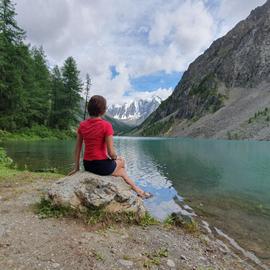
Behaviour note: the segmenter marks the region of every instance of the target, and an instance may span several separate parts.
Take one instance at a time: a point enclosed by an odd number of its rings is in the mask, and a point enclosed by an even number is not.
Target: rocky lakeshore
[[[34,211],[33,206],[40,201],[41,197],[48,192],[48,188],[55,185],[55,180],[45,180],[41,177],[34,181],[28,181],[27,175],[22,179],[16,181],[9,179],[1,180],[0,185],[0,265],[2,270],[11,269],[122,269],[245,269],[256,269],[236,255],[220,241],[202,232],[190,233],[179,227],[165,225],[161,223],[147,226],[118,223],[103,227],[98,224],[88,224],[77,218],[66,217],[41,219],[39,215]]]

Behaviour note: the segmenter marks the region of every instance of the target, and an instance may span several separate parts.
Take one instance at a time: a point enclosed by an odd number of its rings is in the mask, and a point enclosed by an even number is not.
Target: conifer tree
[[[28,113],[29,115],[28,117],[30,121],[30,127],[34,124],[43,125],[48,125],[49,116],[50,102],[51,88],[50,75],[47,64],[45,54],[42,47],[38,49],[34,47],[31,52],[33,61],[32,68],[33,77],[34,81],[32,89],[29,89],[28,96],[29,109]]]
[[[82,87],[82,84],[80,80],[79,75],[80,72],[78,71],[76,62],[73,57],[68,57],[65,61],[62,69],[62,73],[64,86],[65,99],[63,101],[63,109],[65,112],[65,118],[66,128],[68,128],[74,125],[77,121],[80,113],[81,108],[80,107],[81,96],[80,95]]]
[[[0,75],[0,126],[5,129],[17,129],[17,122],[18,112],[20,110],[22,102],[23,90],[23,84],[21,76],[21,66],[23,55],[21,55],[21,50],[23,46],[22,41],[25,35],[24,31],[17,25],[15,18],[16,14],[14,4],[9,0],[0,0]]]
[[[81,84],[79,77],[79,72],[75,61],[71,56],[66,60],[62,69],[56,67],[50,72],[47,63],[45,54],[42,48],[36,48],[30,49],[30,45],[28,46],[23,43],[25,33],[18,25],[15,18],[16,14],[14,5],[11,0],[0,0],[0,129],[14,131],[36,125],[43,125],[61,129],[68,129],[77,124],[81,98],[80,96]]]
[[[0,0],[0,33],[2,33],[5,40],[8,43],[18,44],[22,42],[25,36],[25,31],[20,28],[17,24],[15,17],[17,15],[15,11],[15,7],[11,0]]]
[[[64,85],[62,75],[60,70],[58,66],[55,66],[52,71],[51,78],[51,84],[52,90],[51,103],[50,124],[51,127],[54,128],[64,129],[66,128],[65,119],[65,109],[64,107],[65,101],[66,95],[65,97]]]

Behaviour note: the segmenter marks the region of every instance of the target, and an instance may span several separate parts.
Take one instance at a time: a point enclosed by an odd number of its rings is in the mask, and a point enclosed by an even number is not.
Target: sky
[[[50,66],[58,65],[62,66],[65,59],[70,56],[74,57],[78,65],[82,82],[88,72],[92,80],[91,94],[105,95],[109,104],[119,104],[141,98],[148,98],[155,94],[164,99],[170,95],[190,63],[208,48],[214,40],[224,35],[237,23],[247,17],[252,9],[264,4],[267,0],[16,0],[17,19],[19,24],[27,33],[27,41],[35,46],[43,46]]]

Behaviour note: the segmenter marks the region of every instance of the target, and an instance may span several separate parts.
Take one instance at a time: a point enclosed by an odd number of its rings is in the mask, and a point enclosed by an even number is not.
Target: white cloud
[[[173,90],[173,88],[171,87],[169,88],[159,88],[153,91],[132,91],[128,96],[124,96],[120,102],[118,102],[118,104],[129,103],[133,101],[133,100],[144,99],[144,100],[154,98],[152,97],[157,96],[164,100],[170,96]]]
[[[267,0],[251,0],[253,1],[245,0],[221,0],[220,2],[219,9],[217,13],[217,19],[220,20],[220,27],[219,34],[220,36],[225,34],[231,29],[240,21],[246,18],[253,9],[264,4]]]
[[[263,0],[248,1],[244,0],[220,0],[214,13],[210,8],[212,0],[172,0],[168,1],[156,0],[101,0],[97,1],[81,0],[17,0],[18,21],[27,32],[28,40],[35,45],[43,45],[51,64],[62,64],[65,58],[71,55],[76,58],[83,79],[88,72],[94,81],[90,93],[105,95],[111,103],[118,103],[126,98],[124,93],[129,92],[130,97],[135,97],[139,94],[147,96],[151,92],[137,92],[132,88],[131,79],[156,72],[163,71],[169,73],[173,71],[181,72],[185,70],[190,62],[206,49],[215,38],[231,27],[238,21],[246,17],[251,9],[264,2]],[[115,66],[120,75],[112,79],[110,70],[110,66]],[[161,91],[157,84],[156,91],[167,93],[165,90]]]

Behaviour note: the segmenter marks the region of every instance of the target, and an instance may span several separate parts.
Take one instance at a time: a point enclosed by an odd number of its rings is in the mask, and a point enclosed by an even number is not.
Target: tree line
[[[73,57],[68,57],[65,61],[62,67],[55,66],[52,70],[48,64],[46,59],[46,55],[42,47],[38,48],[34,47],[25,43],[26,32],[18,26],[16,19],[16,14],[15,7],[11,0],[0,0],[0,129],[8,131],[17,131],[26,128],[30,128],[36,125],[40,125],[61,130],[68,130],[76,124],[80,113],[82,84],[79,77],[79,72],[76,62]]]

